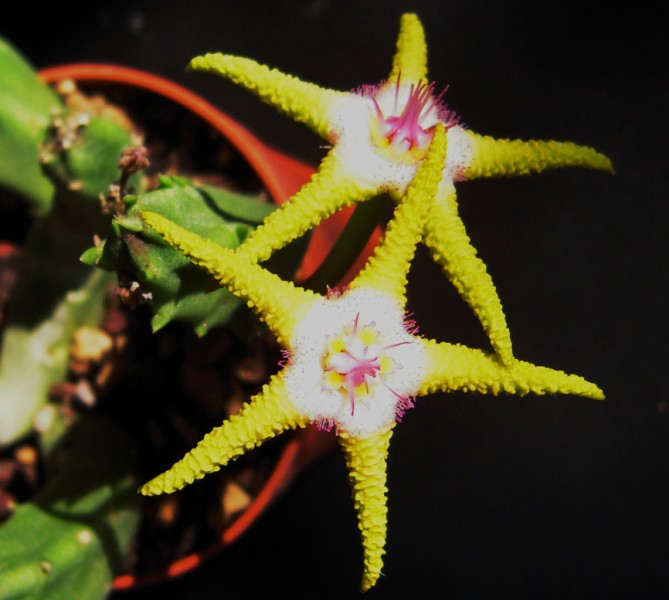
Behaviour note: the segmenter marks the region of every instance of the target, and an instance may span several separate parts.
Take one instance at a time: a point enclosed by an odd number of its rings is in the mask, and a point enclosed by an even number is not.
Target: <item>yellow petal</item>
[[[306,82],[246,58],[217,53],[195,57],[189,65],[189,69],[217,74],[228,79],[252,92],[265,102],[297,121],[304,123],[325,139],[329,139],[330,127],[328,116],[335,100],[349,94],[322,88],[314,84]]]
[[[302,416],[288,399],[282,376],[277,374],[249,403],[244,404],[240,411],[204,437],[195,448],[169,469],[142,486],[139,491],[144,495],[155,495],[173,492],[182,488],[209,473],[213,472],[267,440],[289,429],[304,427],[308,424],[308,419]]]
[[[157,232],[171,245],[179,249],[194,263],[204,268],[236,296],[246,301],[247,305],[265,322],[280,343],[289,349],[288,343],[300,319],[319,296],[310,291],[302,289],[253,263],[239,257],[232,251],[185,229],[156,213],[142,212],[141,216],[147,224]]]
[[[391,72],[388,81],[396,81],[400,74],[403,81],[412,83],[427,79],[427,47],[423,27],[417,15],[410,13],[402,14],[400,22],[400,30],[398,38]]]
[[[310,182],[303,186],[291,199],[269,215],[264,221],[244,242],[237,250],[237,254],[253,262],[261,262],[267,260],[274,252],[305,233],[323,220],[342,208],[370,198],[378,193],[376,189],[362,184],[347,175],[338,159],[332,154],[328,154],[323,160]]]
[[[506,365],[513,361],[511,340],[502,306],[495,287],[483,261],[477,255],[477,251],[471,244],[463,223],[458,213],[455,189],[451,186],[442,185],[437,200],[433,205],[429,213],[425,228],[425,242],[431,253],[433,258],[441,267],[462,298],[467,302],[477,316],[488,336],[495,351]]]
[[[355,438],[342,433],[339,437],[340,443],[344,451],[351,485],[353,490],[354,504],[358,517],[358,525],[361,532],[364,552],[364,569],[361,590],[366,591],[375,585],[381,573],[385,551],[387,524],[386,483],[388,446],[392,434],[391,430],[364,438]]]
[[[503,365],[495,356],[476,349],[468,348],[463,346],[437,342],[433,340],[423,340],[428,358],[425,379],[417,394],[421,396],[435,392],[468,391],[496,395],[502,393],[522,396],[528,393],[540,394],[567,394],[581,396],[599,400],[604,398],[604,394],[598,387],[579,376],[517,360],[507,367]]]
[[[425,159],[421,164],[403,199],[399,203],[381,241],[363,269],[350,284],[350,289],[370,287],[392,294],[404,307],[406,303],[405,291],[410,264],[415,253],[415,249],[422,236],[425,218],[436,196],[441,179],[447,147],[447,139],[443,125],[439,124],[436,128]]]
[[[527,141],[519,140],[498,139],[488,136],[483,136],[467,131],[473,151],[472,164],[464,171],[463,176],[468,179],[522,175],[541,172],[550,169],[565,167],[582,167],[613,172],[612,163],[607,157],[591,148],[570,142],[531,140]]]

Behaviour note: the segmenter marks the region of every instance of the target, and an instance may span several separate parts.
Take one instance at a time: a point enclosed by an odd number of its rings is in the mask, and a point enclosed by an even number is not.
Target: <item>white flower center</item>
[[[324,382],[327,388],[340,391],[350,402],[351,417],[355,415],[356,401],[366,399],[373,395],[377,384],[385,385],[384,379],[395,369],[394,360],[388,351],[393,349],[396,345],[385,347],[379,343],[379,333],[375,327],[375,322],[362,326],[357,313],[351,326],[345,328],[341,335],[330,338],[323,360]],[[394,392],[402,406],[409,406],[410,399]],[[397,345],[409,343],[403,341]]]
[[[334,146],[334,152],[349,176],[364,186],[370,186],[397,196],[402,195],[414,177],[419,163],[424,159],[436,124],[441,121],[447,128],[448,147],[443,176],[444,180],[456,181],[472,161],[473,151],[469,137],[465,129],[457,123],[456,116],[440,104],[441,95],[434,96],[433,85],[420,82],[412,84],[401,84],[399,79],[376,86],[366,86],[347,95],[335,103],[329,117],[331,127],[330,140]]]
[[[371,290],[355,290],[335,299],[330,298],[318,301],[305,317],[292,341],[291,360],[284,373],[290,399],[310,419],[327,428],[333,426],[355,435],[362,436],[384,430],[401,417],[405,410],[413,405],[411,398],[422,382],[425,358],[422,342],[406,330],[403,310],[390,296]]]

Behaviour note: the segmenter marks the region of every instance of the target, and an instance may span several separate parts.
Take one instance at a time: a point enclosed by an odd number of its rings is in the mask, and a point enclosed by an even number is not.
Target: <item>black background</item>
[[[602,403],[571,397],[501,397],[441,395],[421,399],[394,434],[389,461],[389,531],[384,576],[367,598],[669,598],[669,415],[661,410],[669,400],[666,383],[668,174],[666,143],[669,136],[666,26],[655,9],[637,1],[612,8],[609,3],[581,1],[448,1],[218,0],[116,2],[74,6],[61,2],[38,8],[16,3],[14,17],[3,16],[0,30],[37,68],[78,61],[114,62],[153,71],[199,92],[275,147],[315,165],[323,153],[320,139],[223,79],[184,71],[190,57],[213,50],[249,56],[321,85],[344,90],[380,80],[388,74],[401,12],[418,11],[427,31],[430,75],[439,88],[449,84],[446,101],[474,131],[496,136],[569,140],[595,147],[613,159],[616,175],[567,169],[528,178],[463,183],[459,187],[460,210],[471,237],[494,278],[507,315],[517,358],[586,376],[604,389],[608,398]],[[356,598],[363,558],[342,457],[337,451],[307,472],[243,539],[193,574],[160,587],[115,595],[120,600],[156,597],[185,599]],[[410,306],[426,335],[485,348],[486,341],[475,320],[421,250],[412,273]]]

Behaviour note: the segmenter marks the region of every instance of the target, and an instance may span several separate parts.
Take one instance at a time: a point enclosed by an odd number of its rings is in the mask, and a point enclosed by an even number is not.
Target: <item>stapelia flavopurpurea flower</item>
[[[423,223],[438,192],[452,183],[441,175],[448,142],[444,126],[438,124],[426,155],[388,225],[383,239],[364,267],[347,288],[321,295],[283,280],[247,258],[185,230],[155,213],[143,213],[143,220],[171,245],[180,248],[192,261],[206,269],[257,313],[284,348],[288,357],[286,364],[242,410],[211,432],[177,464],[144,485],[140,491],[147,495],[175,492],[284,431],[312,424],[335,429],[345,454],[364,551],[363,591],[373,586],[381,573],[387,528],[386,489],[387,450],[394,426],[418,397],[439,391],[468,391],[493,394],[562,393],[602,399],[601,389],[580,377],[516,360],[505,366],[493,353],[423,338],[406,318],[406,285],[410,264],[423,232]]]
[[[476,178],[523,175],[560,167],[582,167],[612,171],[609,159],[592,149],[569,142],[508,140],[479,135],[459,124],[457,117],[442,104],[442,96],[427,79],[427,49],[422,25],[415,14],[403,14],[390,76],[378,86],[364,86],[349,93],[322,88],[245,58],[218,53],[204,55],[191,60],[190,69],[218,74],[244,87],[290,117],[307,125],[332,146],[312,179],[291,201],[275,212],[239,247],[239,252],[252,261],[264,261],[277,249],[309,230],[321,220],[341,208],[386,192],[397,201],[402,198],[419,165],[423,161],[436,124],[443,123],[448,133],[448,152],[442,168],[444,181],[449,183]],[[439,190],[425,223],[425,243],[461,296],[475,312],[500,359],[509,365],[513,358],[511,339],[501,304],[491,278],[471,243],[459,215],[454,186],[444,184]]]

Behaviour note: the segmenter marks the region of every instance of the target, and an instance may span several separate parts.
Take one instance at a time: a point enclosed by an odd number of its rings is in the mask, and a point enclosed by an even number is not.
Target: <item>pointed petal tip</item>
[[[192,58],[186,68],[186,72],[197,71],[212,71],[212,62],[219,60],[227,55],[220,53],[204,53],[206,54],[199,55]]]
[[[379,578],[380,573],[373,574],[366,574],[363,578],[360,589],[361,593],[367,592],[368,591],[375,586]]]
[[[137,491],[140,495],[147,496],[154,496],[171,493],[178,490],[175,488],[168,488],[165,484],[165,474],[163,473],[140,486]]]
[[[609,174],[614,175],[615,173],[615,167],[614,167],[612,162],[606,155],[600,154],[600,155],[602,159],[602,166],[598,168],[604,171],[608,172]]]
[[[219,52],[215,52],[211,53],[206,53],[192,58],[187,66],[186,71],[199,71],[206,72],[204,71],[216,72],[216,65],[221,63],[228,59],[241,58]],[[256,63],[250,59],[239,59],[248,61],[250,63]]]
[[[146,482],[148,483],[144,484],[137,489],[137,493],[144,496],[152,496],[157,494],[153,491],[150,485],[150,482]]]
[[[600,170],[611,174],[615,174],[615,169],[611,160],[604,154],[590,147],[584,146],[581,147],[584,158],[583,165],[575,165],[596,170]],[[589,152],[589,156],[585,153]]]
[[[423,26],[416,13],[408,12],[401,15],[400,20],[400,29],[396,45],[396,49],[389,78],[391,80],[397,79],[400,75],[410,81],[419,81],[427,77],[427,48]]]
[[[600,401],[605,399],[605,394],[596,384],[578,375],[568,375],[560,371],[555,371],[561,376],[565,378],[562,388],[558,387],[557,393],[564,394],[564,393],[571,394],[585,398]]]
[[[254,94],[262,100],[289,117],[308,126],[324,139],[328,139],[331,130],[330,113],[334,100],[350,94],[321,87],[315,84],[303,81],[296,77],[248,58],[224,53],[210,53],[193,58],[187,69],[215,74],[228,80]]]
[[[363,544],[364,564],[361,591],[366,591],[375,585],[381,573],[385,551],[387,520],[387,459],[389,442],[393,432],[393,426],[381,433],[362,438],[341,432],[338,439],[344,450],[349,474],[349,479],[353,489],[354,503],[358,516],[358,525],[361,532]]]
[[[600,170],[613,174],[614,170],[611,159],[591,147],[569,142],[549,140],[498,139],[490,136],[480,135],[467,129],[473,154],[471,162],[462,175],[467,179],[516,176],[543,172],[551,169],[571,167]]]
[[[187,72],[191,71],[195,71],[199,70],[200,66],[204,60],[204,56],[202,54],[191,59],[186,68]]]
[[[401,15],[400,20],[401,23],[416,23],[416,22],[420,23],[420,20],[417,14],[418,13],[410,12],[406,12]]]
[[[174,493],[181,490],[195,481],[203,478],[206,472],[192,474],[180,479],[176,478],[172,469],[162,473],[140,486],[137,491],[141,496],[155,496]]]
[[[593,384],[594,388],[592,395],[589,397],[592,399],[602,401],[606,399],[605,393],[597,386]]]

